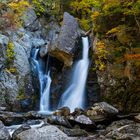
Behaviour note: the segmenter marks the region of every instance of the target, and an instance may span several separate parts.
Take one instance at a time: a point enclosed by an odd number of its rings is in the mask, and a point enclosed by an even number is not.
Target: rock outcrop
[[[33,109],[35,102],[35,96],[32,81],[30,66],[30,55],[32,46],[38,47],[37,46],[45,45],[45,41],[42,38],[43,35],[41,26],[33,9],[28,9],[28,12],[23,16],[24,26],[19,29],[14,31],[8,30],[6,32],[4,36],[4,33],[0,35],[0,48],[1,46],[0,53],[0,93],[1,99],[0,106],[5,107],[6,107],[6,110],[17,111],[25,111]]]
[[[51,47],[49,49],[50,54],[55,57],[61,61],[67,66],[71,66],[73,63],[74,52],[75,52],[78,46],[78,40],[81,35],[80,30],[78,25],[78,21],[72,16],[69,13],[65,12],[64,14],[62,27],[61,27],[59,35],[58,33],[58,38],[54,41],[51,42]]]

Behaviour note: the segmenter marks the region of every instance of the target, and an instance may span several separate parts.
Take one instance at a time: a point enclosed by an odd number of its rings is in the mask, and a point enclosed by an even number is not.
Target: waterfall
[[[38,57],[39,49],[36,49],[32,58],[34,66],[34,69],[37,71],[39,80],[40,88],[40,111],[38,112],[45,114],[49,114],[51,113],[50,104],[50,89],[51,83],[50,70],[49,72],[48,67],[47,65],[47,70],[44,70],[42,63],[39,61]]]
[[[82,55],[82,59],[79,60],[75,66],[74,69],[70,83],[69,87],[68,87],[64,93],[63,93],[58,106],[59,108],[62,107],[66,106],[70,108],[71,112],[73,112],[75,108],[84,108],[85,106],[85,90],[86,82],[88,71],[89,61],[88,54],[89,50],[89,46],[88,37],[82,37],[83,48]]]

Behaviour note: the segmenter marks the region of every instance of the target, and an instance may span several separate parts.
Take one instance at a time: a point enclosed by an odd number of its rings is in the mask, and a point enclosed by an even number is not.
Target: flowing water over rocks
[[[84,108],[85,106],[85,88],[86,82],[88,71],[89,61],[88,57],[89,47],[88,37],[84,37],[82,38],[83,46],[82,59],[78,61],[74,68],[71,81],[70,80],[70,84],[66,91],[64,92],[60,100],[59,107],[59,108],[62,107],[66,106],[70,108],[71,112],[73,112],[75,108]]]

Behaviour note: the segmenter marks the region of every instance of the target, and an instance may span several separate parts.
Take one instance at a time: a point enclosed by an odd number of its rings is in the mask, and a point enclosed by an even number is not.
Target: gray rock
[[[72,137],[82,137],[80,136],[84,137],[82,136],[87,136],[88,134],[86,131],[78,128],[71,129],[67,128],[61,126],[60,128],[59,126],[59,129],[69,136]]]
[[[72,127],[66,118],[61,116],[52,116],[54,115],[50,116],[47,118],[47,122],[51,124],[63,126],[70,128]]]
[[[24,49],[21,45],[16,42],[13,42],[15,47],[14,48],[15,56],[14,65],[16,68],[18,72],[21,76],[24,76],[30,72],[30,65],[28,59],[28,57]]]
[[[97,121],[95,122],[100,121],[107,119],[108,119],[113,116],[117,115],[119,112],[117,109],[105,102],[99,102],[101,103],[96,103],[92,106],[94,107],[89,108],[86,112],[86,115],[92,120]]]
[[[23,17],[22,18],[24,22],[24,28],[25,26],[27,30],[31,31],[35,31],[39,29],[40,25],[39,21],[38,20],[34,10],[30,8],[25,12],[25,13]]]
[[[121,120],[119,121],[114,122],[109,126],[108,126],[104,134],[106,138],[117,139],[123,139],[128,140],[126,139],[130,140],[128,139],[133,140],[139,140],[140,136],[140,124],[129,120]]]
[[[84,115],[79,115],[81,116],[77,116],[75,119],[73,116],[70,116],[68,120],[72,126],[75,126],[76,125],[83,129],[87,130],[91,130],[96,128],[96,126],[94,122],[88,117]]]
[[[38,47],[45,45],[45,41],[42,39],[36,38],[32,38],[32,45],[37,48]]]
[[[8,131],[2,122],[0,120],[0,140],[10,140],[10,138],[11,140],[10,135]]]
[[[39,53],[42,58],[47,55],[48,51],[48,48],[50,44],[48,41],[48,44],[43,46],[41,46]]]
[[[63,23],[59,34],[57,40],[56,38],[55,44],[53,41],[49,50],[50,54],[55,57],[62,61],[67,66],[71,66],[73,62],[73,57],[75,50],[76,52],[77,47],[76,45],[78,37],[80,37],[80,31],[77,20],[72,16],[69,13],[65,12],[64,14]]]
[[[64,107],[62,108],[61,108],[55,111],[53,114],[59,116],[66,116],[70,115],[70,109],[68,107]]]
[[[135,115],[135,120],[140,123],[140,114],[136,116]]]
[[[6,125],[10,125],[18,123],[20,123],[24,120],[24,116],[22,114],[18,114],[13,112],[4,111],[0,111],[0,120],[3,121],[4,124]]]
[[[18,94],[17,95],[18,91],[18,87],[16,76],[15,76],[12,74],[8,72],[4,71],[3,70],[0,74],[0,96],[1,94],[0,102],[0,106],[4,106],[5,107],[9,106],[11,109],[14,103],[15,105],[16,98]]]
[[[44,127],[36,129],[37,128],[30,129],[20,133],[20,134],[17,135],[16,139],[21,140],[71,140],[69,139],[74,140],[70,138],[64,133],[56,127],[54,126],[44,126]]]
[[[79,115],[81,116],[77,116],[75,119],[75,121],[76,121],[83,124],[89,124],[89,125],[94,123],[89,119],[89,118],[84,115]]]
[[[30,125],[26,124],[23,124],[22,126],[17,129],[16,129],[12,135],[12,139],[15,140],[16,140],[17,135],[24,131],[31,129]]]
[[[8,45],[9,39],[8,37],[1,34],[0,35],[0,49],[1,47],[0,52],[0,65],[1,69],[0,67],[1,70],[3,65],[4,65],[6,58],[6,46]]]

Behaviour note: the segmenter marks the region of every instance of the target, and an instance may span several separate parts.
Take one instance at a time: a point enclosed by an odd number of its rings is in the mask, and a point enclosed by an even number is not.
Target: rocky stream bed
[[[37,112],[32,111],[25,113],[20,113],[8,112],[1,108],[0,115],[0,140],[115,140],[140,140],[140,114],[136,113],[130,114],[125,115],[120,113],[117,109],[105,102],[99,102],[101,103],[96,103],[91,107],[85,110],[77,109],[71,114],[69,108],[65,107],[60,109],[56,111],[51,115],[42,115]]]

